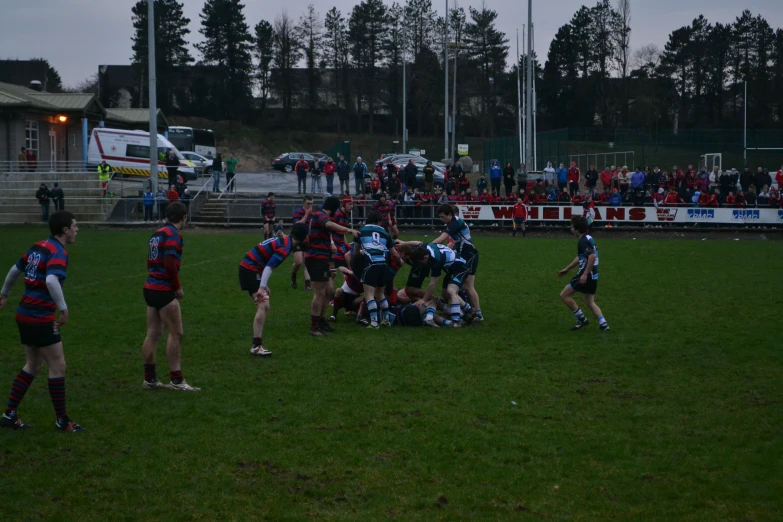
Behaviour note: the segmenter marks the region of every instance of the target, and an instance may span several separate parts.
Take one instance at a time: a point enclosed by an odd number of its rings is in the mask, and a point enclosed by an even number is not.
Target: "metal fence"
[[[81,161],[36,161],[32,163],[17,161],[0,161],[0,173],[49,173],[85,172],[85,164]]]

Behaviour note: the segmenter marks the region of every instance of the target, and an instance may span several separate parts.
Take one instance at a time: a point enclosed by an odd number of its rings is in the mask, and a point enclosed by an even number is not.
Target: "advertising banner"
[[[637,223],[641,224],[682,223],[754,224],[772,224],[783,225],[783,209],[749,209],[674,207],[598,207],[594,209],[595,213],[594,217],[595,221]],[[459,215],[465,219],[472,221],[496,222],[511,221],[513,214],[513,205],[484,205],[458,204]],[[585,210],[580,206],[533,206],[528,206],[528,219],[532,221],[568,221],[573,216],[582,216]]]

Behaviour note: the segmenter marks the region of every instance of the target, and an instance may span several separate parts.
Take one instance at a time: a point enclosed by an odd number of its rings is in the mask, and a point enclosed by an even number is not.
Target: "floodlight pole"
[[[518,62],[517,73],[518,108],[517,117],[518,121],[519,141],[519,155],[520,161],[524,161],[523,150],[523,142],[522,119],[521,85],[520,80],[521,66],[522,66],[520,58],[519,47],[519,32],[517,28],[516,37],[516,53]]]
[[[402,53],[403,63],[403,95],[402,106],[403,110],[402,121],[402,153],[407,155],[407,139],[408,135],[407,128],[407,84],[406,80],[407,52],[407,48],[408,44],[407,39],[404,38]],[[406,6],[403,12],[403,27],[407,29],[407,19],[408,7]]]
[[[449,129],[449,110],[448,112],[449,99],[448,78],[449,80],[448,61],[448,0],[446,0],[445,3],[444,34],[444,69],[445,73],[444,90],[444,159],[449,157],[448,145]]]
[[[743,158],[744,167],[747,167],[748,163],[747,162],[747,79],[744,83],[744,134],[743,132],[744,137]]]
[[[154,4],[154,0],[147,0],[148,6],[148,49],[149,107],[150,161],[150,176],[152,192],[157,192],[158,184],[158,163],[157,140],[156,79],[155,46],[155,41]]]
[[[528,32],[527,59],[526,98],[526,110],[525,114],[526,120],[525,124],[526,130],[526,151],[525,166],[532,165],[533,133],[532,124],[532,103],[533,99],[532,90],[533,69],[532,68],[532,0],[528,0]]]

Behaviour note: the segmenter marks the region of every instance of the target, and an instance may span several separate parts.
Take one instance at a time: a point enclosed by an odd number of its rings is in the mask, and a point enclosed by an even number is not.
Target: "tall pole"
[[[402,138],[403,150],[402,149],[403,154],[407,154],[407,103],[407,89],[406,76],[407,54],[407,46],[408,44],[407,39],[404,39],[402,54],[403,58],[403,101],[402,130],[403,134]],[[404,25],[407,29],[407,6],[404,11]]]
[[[150,166],[150,176],[152,192],[155,193],[158,187],[158,166],[157,135],[156,84],[155,43],[154,0],[147,0],[148,4],[148,54],[149,102]]]
[[[527,119],[526,114],[526,108],[528,104],[526,87],[527,85],[527,69],[525,65],[525,70],[520,74],[523,74],[525,89],[522,94],[522,129],[523,153],[520,157],[520,162],[526,161],[527,153],[527,140],[526,123]],[[526,57],[526,39],[525,41],[526,29],[523,24],[522,33],[522,55]],[[520,62],[520,67],[522,67],[521,60]]]
[[[445,101],[444,106],[444,159],[450,157],[448,149],[449,124],[448,103],[449,99],[448,84],[449,75],[448,66],[448,0],[445,1],[444,36],[444,63],[445,71],[444,94]]]
[[[747,105],[747,80],[744,83],[744,130],[743,134],[744,136],[743,159],[743,166],[747,168]]]
[[[535,70],[533,66],[532,83],[532,105],[533,127],[533,170],[537,172],[537,104],[535,82]],[[530,54],[532,63],[532,58],[535,54],[534,24],[531,24],[532,38],[533,43]],[[529,169],[531,165],[527,164],[525,166]]]
[[[532,148],[533,150],[532,135],[532,80],[533,75],[532,64],[532,0],[528,0],[528,30],[527,61],[526,96],[526,155],[525,162],[526,166],[532,165]]]
[[[517,117],[518,121],[519,141],[519,155],[520,161],[523,161],[523,145],[522,122],[522,113],[521,90],[521,84],[520,80],[521,72],[520,70],[522,65],[519,50],[519,32],[517,28],[516,35],[516,53],[518,62],[517,73],[518,108]]]
[[[451,138],[451,145],[450,150],[453,152],[456,148],[456,117],[457,101],[456,97],[457,75],[457,58],[459,50],[458,48],[455,48],[455,61],[454,65],[453,78],[452,103],[452,112],[451,125],[452,129]]]

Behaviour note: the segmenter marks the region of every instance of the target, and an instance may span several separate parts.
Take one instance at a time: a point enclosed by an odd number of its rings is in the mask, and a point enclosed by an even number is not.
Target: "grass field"
[[[71,248],[66,295],[72,315],[63,332],[68,364],[68,411],[89,433],[74,436],[56,432],[44,375],[36,379],[18,412],[34,430],[0,432],[0,484],[4,520],[59,518],[65,520],[508,520],[780,520],[783,507],[783,359],[780,336],[782,242],[602,240],[598,235],[601,276],[598,300],[613,330],[569,332],[574,318],[557,299],[564,282],[554,275],[575,256],[576,240],[478,237],[481,261],[478,285],[486,323],[461,330],[397,329],[369,333],[340,316],[337,333],[323,340],[308,337],[310,293],[288,287],[289,262],[271,277],[272,313],[264,338],[274,357],[261,360],[249,356],[253,307],[236,282],[237,263],[259,236],[246,233],[186,233],[183,263],[184,375],[202,393],[143,392],[141,354],[145,323],[142,288],[148,231],[82,230]],[[0,391],[3,399],[23,361],[11,307],[0,312]],[[33,228],[3,228],[0,264],[3,273],[44,232]],[[161,347],[158,372],[165,377],[167,369]],[[17,303],[22,287],[17,285],[9,302]]]

